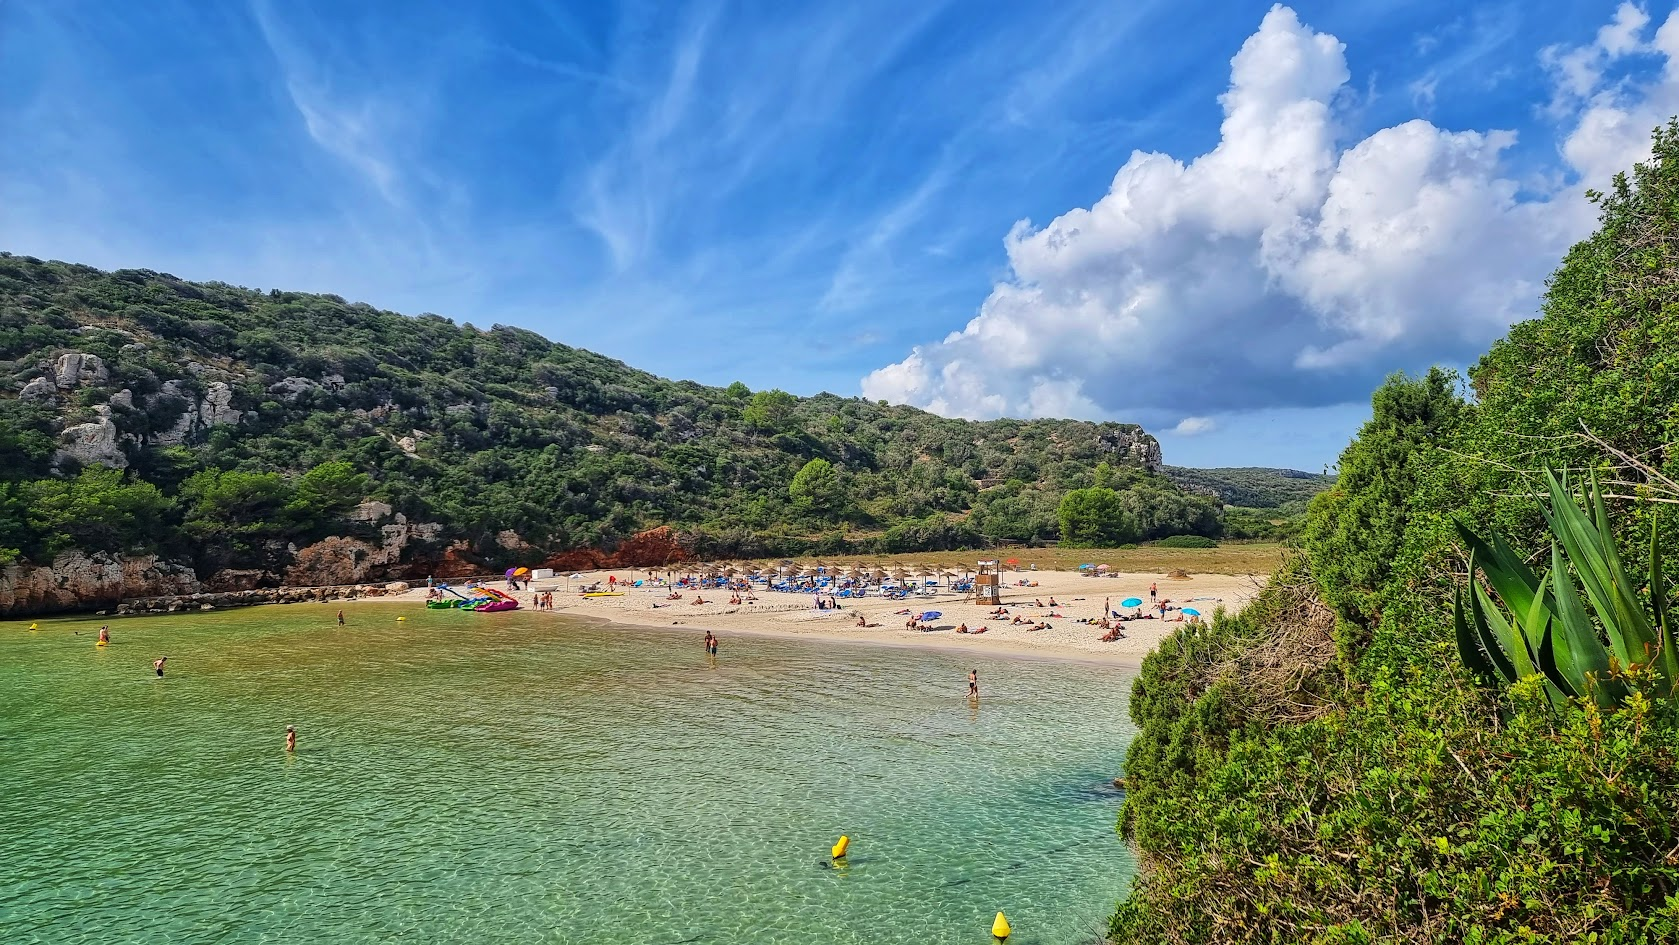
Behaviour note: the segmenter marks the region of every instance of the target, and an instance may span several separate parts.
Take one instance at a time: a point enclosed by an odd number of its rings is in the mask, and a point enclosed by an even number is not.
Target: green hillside
[[[1062,495],[1096,483],[1097,466],[1131,511],[1106,540],[1132,541],[1181,533],[1219,534],[1217,507],[1158,475],[1158,443],[1136,425],[1066,421],[964,421],[829,393],[807,398],[663,379],[513,327],[476,328],[433,315],[408,317],[333,296],[197,283],[146,270],[114,272],[0,253],[0,554],[42,563],[61,550],[155,551],[193,562],[198,571],[282,568],[299,547],[344,534],[376,543],[388,523],[434,523],[403,556],[435,559],[446,546],[483,560],[534,562],[566,549],[610,547],[645,528],[672,525],[693,554],[720,556],[938,549],[1056,538]]]
[[[1176,466],[1165,466],[1161,469],[1170,479],[1191,490],[1213,495],[1226,505],[1258,509],[1279,509],[1296,502],[1303,503],[1333,485],[1335,476],[1289,469],[1254,467],[1193,468]]]

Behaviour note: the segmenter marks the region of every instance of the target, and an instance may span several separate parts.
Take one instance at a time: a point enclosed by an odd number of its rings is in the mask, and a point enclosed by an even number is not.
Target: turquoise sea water
[[[984,943],[998,908],[1015,924],[1014,945],[1094,942],[1134,866],[1113,828],[1121,795],[1110,787],[1132,733],[1124,711],[1131,673],[1110,667],[721,634],[720,656],[706,658],[697,635],[590,625],[535,613],[481,615],[394,605],[356,606],[340,629],[331,606],[291,606],[113,621],[111,647],[93,646],[99,619],[0,624],[0,942],[14,943],[533,943]],[[831,869],[826,851],[842,832],[854,838],[848,864]],[[965,700],[966,671],[978,667],[984,696],[976,709]],[[295,757],[281,750],[286,724],[300,731]],[[149,663],[170,656],[161,681]]]

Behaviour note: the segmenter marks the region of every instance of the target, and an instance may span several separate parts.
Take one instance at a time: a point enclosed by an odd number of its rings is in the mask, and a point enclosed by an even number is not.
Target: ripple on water
[[[713,663],[687,635],[587,626],[545,616],[419,612],[378,605],[352,609],[350,626],[336,627],[332,607],[296,606],[118,621],[111,648],[95,649],[89,621],[47,621],[41,634],[0,625],[0,863],[0,939],[9,942],[374,942],[807,943],[983,943],[994,911],[1007,909],[1020,944],[1089,942],[1126,884],[1133,863],[1112,829],[1121,794],[1110,787],[1131,733],[1123,711],[1130,675],[1114,668],[735,636]],[[986,697],[976,709],[964,702],[965,674],[977,661]],[[842,831],[855,839],[850,861],[832,867],[824,851]],[[295,758],[277,749],[287,723],[301,733]],[[151,676],[149,661],[168,653],[168,677]]]

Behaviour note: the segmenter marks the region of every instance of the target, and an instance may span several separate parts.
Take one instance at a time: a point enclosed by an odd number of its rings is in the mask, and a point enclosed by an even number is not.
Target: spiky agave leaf
[[[1542,583],[1520,558],[1496,532],[1492,534],[1490,543],[1481,539],[1461,521],[1454,520],[1454,525],[1459,535],[1471,550],[1471,578],[1475,570],[1475,562],[1479,562],[1482,571],[1501,599],[1516,613],[1523,613],[1529,609],[1535,597],[1541,595]]]
[[[1674,629],[1671,621],[1665,576],[1658,544],[1659,530],[1656,523],[1652,521],[1652,534],[1650,546],[1649,592],[1655,616],[1655,626],[1660,648],[1661,659],[1659,665],[1664,675],[1670,695],[1679,687],[1679,651],[1676,647]]]
[[[1580,696],[1582,691],[1574,686],[1559,670],[1554,656],[1553,639],[1553,622],[1547,619],[1540,635],[1541,642],[1535,654],[1541,671],[1560,697],[1573,698]],[[1553,702],[1560,701],[1553,697]]]
[[[1476,554],[1471,553],[1471,577],[1469,598],[1472,619],[1488,655],[1511,682],[1533,674],[1538,671],[1527,642],[1509,622],[1478,581],[1474,581],[1477,561]]]
[[[1454,594],[1454,624],[1457,646],[1460,658],[1477,682],[1484,686],[1494,687],[1514,681],[1513,671],[1496,665],[1483,647],[1482,641],[1483,635],[1470,622],[1465,613],[1464,596],[1460,587]]]
[[[1560,670],[1580,692],[1590,692],[1598,706],[1609,708],[1624,696],[1624,686],[1609,674],[1609,652],[1600,639],[1570,576],[1561,546],[1553,541],[1552,548],[1553,567],[1549,575],[1550,588],[1560,629],[1555,660]]]
[[[1588,600],[1603,626],[1612,650],[1627,665],[1647,663],[1657,648],[1653,628],[1629,591],[1630,582],[1620,565],[1611,534],[1601,530],[1573,500],[1553,473],[1547,472],[1551,493],[1551,509],[1545,512],[1546,519],[1570,562],[1574,565]],[[1601,509],[1601,497],[1593,495],[1594,505]]]

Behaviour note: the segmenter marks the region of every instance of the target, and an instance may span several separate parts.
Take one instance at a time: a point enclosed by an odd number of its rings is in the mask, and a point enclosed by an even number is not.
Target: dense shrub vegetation
[[[61,550],[162,552],[195,561],[201,570],[282,566],[288,551],[331,532],[377,539],[375,527],[344,518],[363,499],[378,499],[411,522],[441,522],[445,539],[464,539],[484,558],[533,560],[568,547],[607,547],[648,526],[673,525],[703,555],[720,556],[962,548],[999,540],[1042,542],[1059,537],[1057,510],[1068,491],[1095,487],[1099,464],[1126,511],[1119,539],[1220,531],[1216,503],[1188,494],[1158,473],[1158,444],[1136,425],[1066,421],[961,421],[856,398],[674,383],[506,325],[482,330],[433,315],[406,317],[333,296],[193,283],[151,271],[112,272],[0,253],[0,558],[45,561]],[[107,422],[114,444],[88,465],[59,453],[68,427],[98,432]],[[73,378],[55,378],[66,353],[98,358]]]
[[[1336,484],[1313,501],[1295,555],[1248,611],[1176,634],[1146,661],[1131,702],[1140,733],[1129,754],[1122,830],[1136,843],[1145,871],[1112,920],[1112,937],[1122,942],[1650,942],[1679,940],[1679,721],[1660,651],[1609,661],[1598,697],[1570,698],[1549,676],[1578,686],[1579,668],[1522,674],[1510,685],[1464,665],[1453,629],[1454,597],[1472,581],[1491,576],[1505,608],[1522,599],[1509,559],[1469,575],[1469,536],[1500,534],[1537,575],[1563,567],[1552,604],[1559,615],[1573,607],[1567,589],[1602,567],[1587,529],[1558,520],[1573,535],[1553,552],[1547,467],[1604,482],[1605,515],[1631,578],[1613,621],[1631,620],[1635,610],[1660,617],[1679,547],[1673,499],[1678,498],[1679,294],[1679,125],[1658,132],[1652,159],[1598,198],[1601,229],[1571,250],[1550,283],[1540,318],[1516,326],[1470,370],[1471,399],[1444,372],[1390,379],[1373,398],[1373,417],[1343,455]],[[1544,652],[1544,634],[1589,631],[1618,648],[1624,631],[1576,611],[1565,626],[1524,609],[1525,637],[1493,626],[1483,631]]]
[[[1250,467],[1193,468],[1167,465],[1161,468],[1168,477],[1189,489],[1214,495],[1226,505],[1258,509],[1281,509],[1296,503],[1302,505],[1333,484],[1335,476],[1289,469]]]

